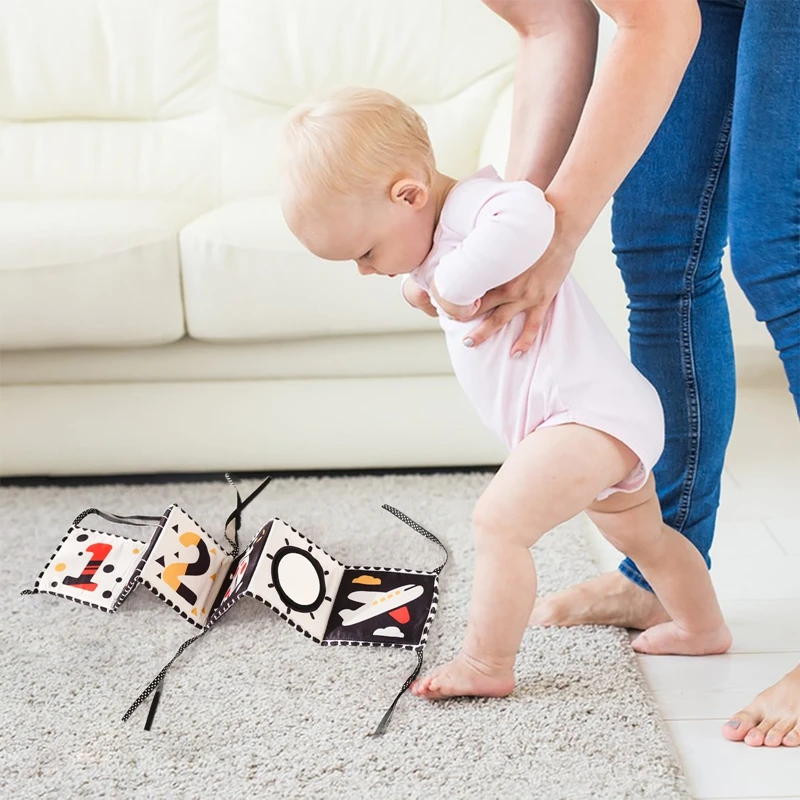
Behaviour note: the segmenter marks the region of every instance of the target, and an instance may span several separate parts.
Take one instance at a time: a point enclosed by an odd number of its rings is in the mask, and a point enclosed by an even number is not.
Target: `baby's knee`
[[[649,481],[640,491],[628,494],[616,493],[605,500],[593,503],[587,511],[588,515],[608,541],[618,550],[629,555],[646,546],[661,532],[663,525],[660,507],[653,482]]]
[[[510,521],[510,515],[508,507],[503,507],[490,496],[485,494],[477,502],[473,512],[472,520],[476,547],[480,548],[483,545],[492,545],[513,538],[513,527]]]
[[[539,526],[536,519],[525,517],[504,498],[495,498],[488,492],[479,499],[473,512],[473,522],[474,538],[476,549],[523,545],[528,548],[537,542],[544,530],[539,531]]]

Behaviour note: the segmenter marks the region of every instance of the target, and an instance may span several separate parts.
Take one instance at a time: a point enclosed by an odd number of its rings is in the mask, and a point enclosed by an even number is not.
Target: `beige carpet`
[[[4,617],[0,642],[2,685],[0,796],[18,798],[127,797],[146,798],[336,797],[373,798],[462,797],[481,798],[681,798],[689,796],[669,739],[623,632],[594,628],[528,631],[518,663],[518,688],[510,698],[428,704],[407,694],[400,702],[389,732],[382,738],[367,738],[413,665],[414,655],[401,650],[321,647],[304,638],[255,600],[243,599],[213,631],[190,648],[171,670],[152,732],[144,732],[145,707],[124,725],[120,715],[193,629],[141,586],[114,616],[46,595],[19,597],[20,590],[31,586],[75,516],[90,506],[122,514],[160,514],[171,502],[178,502],[215,536],[231,508],[232,492],[222,479],[216,482],[0,489]],[[440,607],[425,656],[428,667],[455,653],[465,626],[473,556],[469,528],[472,505],[491,477],[488,473],[277,479],[245,513],[244,542],[271,516],[280,516],[343,562],[428,569],[439,563],[438,549],[379,508],[383,502],[393,504],[437,533],[451,547],[452,560],[443,577]],[[536,549],[542,591],[570,584],[594,573],[579,519],[548,535]]]

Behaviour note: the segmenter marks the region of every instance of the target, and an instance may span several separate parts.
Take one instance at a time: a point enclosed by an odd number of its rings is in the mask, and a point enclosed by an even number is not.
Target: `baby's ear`
[[[399,202],[414,208],[421,208],[425,206],[428,198],[428,189],[424,184],[417,180],[404,178],[396,182],[391,189],[391,198],[393,202]]]

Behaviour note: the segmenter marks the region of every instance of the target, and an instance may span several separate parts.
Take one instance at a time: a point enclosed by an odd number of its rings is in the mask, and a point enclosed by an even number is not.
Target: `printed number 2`
[[[202,537],[194,532],[185,532],[179,538],[180,543],[186,547],[194,545],[198,548],[198,556],[194,563],[176,562],[166,567],[163,572],[163,580],[182,598],[191,605],[197,604],[197,595],[180,581],[183,576],[197,576],[205,574],[210,565],[211,561],[207,546]]]
[[[80,575],[76,577],[65,576],[62,584],[92,592],[97,588],[98,584],[93,582],[92,579],[112,549],[111,545],[104,543],[93,543],[84,549],[91,554],[90,559]]]

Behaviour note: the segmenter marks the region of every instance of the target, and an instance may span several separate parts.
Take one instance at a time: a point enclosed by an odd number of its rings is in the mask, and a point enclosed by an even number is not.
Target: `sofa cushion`
[[[325,337],[276,342],[224,343],[200,342],[186,337],[175,343],[153,347],[91,348],[5,352],[0,354],[0,386],[131,382],[164,383],[224,381],[240,382],[289,379],[376,378],[407,376],[452,375],[452,369],[443,334],[439,331],[358,336]]]
[[[354,263],[335,263],[322,260],[306,252],[286,226],[276,197],[261,197],[229,202],[197,219],[181,231],[180,241],[187,328],[193,338],[210,341],[289,339],[337,334],[382,333],[438,329],[437,322],[407,305],[400,293],[400,278],[390,279],[383,276],[360,277]]]
[[[175,341],[184,334],[178,247],[178,230],[198,213],[197,207],[156,200],[106,200],[98,201],[0,202],[0,349],[151,344]]]

